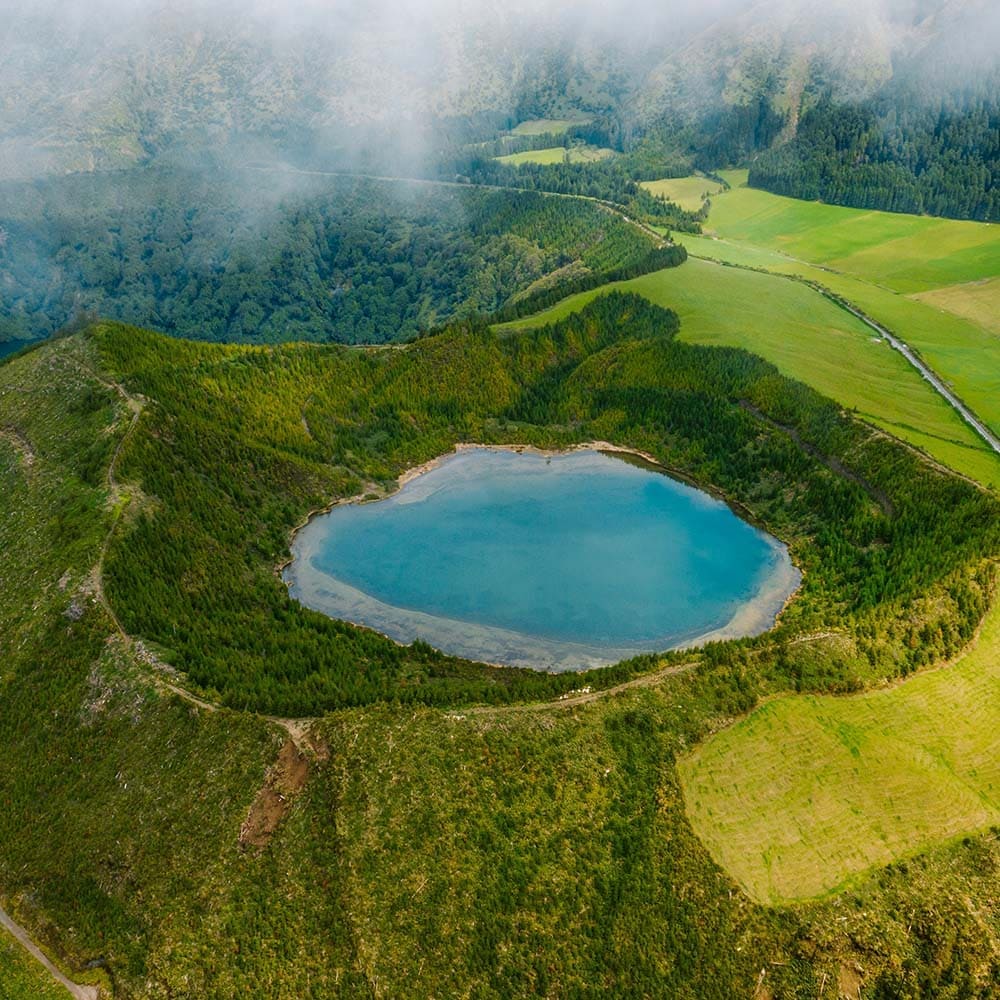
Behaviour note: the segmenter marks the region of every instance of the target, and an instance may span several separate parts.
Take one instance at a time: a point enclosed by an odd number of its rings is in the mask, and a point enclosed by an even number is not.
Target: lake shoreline
[[[637,656],[699,648],[707,643],[760,635],[775,628],[802,586],[803,572],[793,563],[788,546],[770,534],[748,510],[714,487],[707,488],[686,475],[671,469],[646,451],[605,441],[591,441],[557,449],[547,449],[527,444],[491,444],[459,441],[451,450],[401,472],[391,489],[371,482],[363,493],[337,499],[312,511],[289,533],[289,555],[274,568],[293,599],[331,618],[375,633],[404,648],[413,642],[387,633],[377,624],[357,620],[362,614],[334,614],[303,599],[303,580],[316,572],[306,567],[307,556],[301,544],[300,533],[316,519],[343,505],[375,503],[396,496],[403,488],[466,452],[481,451],[531,455],[550,458],[588,452],[635,460],[635,464],[664,475],[707,494],[727,505],[737,516],[764,534],[774,550],[783,553],[785,565],[760,591],[735,612],[730,620],[707,632],[689,636],[679,642],[667,643],[656,649],[609,649],[612,659],[595,652],[584,653],[586,643],[560,642],[561,647],[580,647],[575,665],[545,666],[525,657],[515,662],[497,662],[485,656],[459,651],[445,654],[505,669],[528,669],[548,673],[577,672],[608,666]],[[485,635],[493,631],[537,642],[541,648],[548,642],[538,637],[474,623],[447,620],[454,634]],[[314,576],[304,588],[315,597],[321,593],[332,595],[331,586],[353,594],[356,589],[327,574],[322,585]],[[300,565],[296,578],[290,579],[287,570],[297,560]],[[383,603],[357,590],[356,595],[377,606]],[[354,610],[361,606],[356,600]]]

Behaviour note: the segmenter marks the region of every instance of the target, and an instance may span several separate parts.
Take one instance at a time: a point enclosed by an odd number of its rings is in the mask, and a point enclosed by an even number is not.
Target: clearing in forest
[[[642,182],[641,186],[655,196],[665,198],[687,211],[696,212],[702,208],[706,196],[713,197],[724,189],[718,183],[703,176],[694,175],[687,177]]]
[[[784,696],[765,703],[744,720],[715,735],[678,763],[690,822],[714,858],[756,900],[772,904],[817,897],[838,888],[869,869],[911,855],[937,843],[1000,823],[1000,604],[996,602],[987,617],[976,646],[955,665],[919,675],[889,688],[854,696]]]
[[[499,162],[514,166],[526,164],[551,165],[565,162],[572,163],[588,163],[607,159],[615,155],[613,150],[584,145],[567,147],[559,146],[504,155],[496,158]]]
[[[569,128],[579,125],[588,124],[590,118],[567,119],[557,119],[541,118],[522,122],[510,131],[512,135],[521,136],[552,135],[563,135]]]

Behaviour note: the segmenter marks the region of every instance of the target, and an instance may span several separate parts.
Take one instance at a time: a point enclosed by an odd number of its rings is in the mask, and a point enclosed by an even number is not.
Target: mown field
[[[926,292],[915,294],[913,298],[976,323],[993,333],[1000,335],[1000,277],[981,279],[936,289]]]
[[[767,358],[785,374],[802,381],[867,419],[961,472],[984,483],[1000,485],[1000,461],[898,353],[876,340],[867,326],[811,289],[783,278],[691,258],[685,265],[573,296],[534,317],[512,323],[510,327],[531,328],[570,314],[612,287],[641,294],[658,304],[669,304],[681,316],[681,339],[692,343],[739,346]],[[701,252],[759,266],[774,252],[731,247],[713,239],[679,236],[692,254]]]
[[[576,125],[584,124],[590,119],[549,119],[535,119],[522,122],[511,130],[511,135],[522,136],[551,135],[562,135],[570,128]]]
[[[608,300],[565,327],[518,338],[465,327],[395,350],[201,345],[111,324],[47,344],[0,367],[0,662],[0,886],[20,921],[77,979],[92,973],[120,999],[273,997],[277,1000],[370,996],[516,998],[752,997],[762,982],[773,1000],[838,999],[842,984],[861,981],[872,996],[916,1000],[961,985],[961,995],[987,1000],[997,967],[983,923],[999,919],[995,888],[1000,846],[987,834],[932,849],[909,864],[870,874],[836,899],[784,910],[757,904],[715,863],[690,826],[674,761],[714,730],[778,692],[851,690],[959,651],[985,608],[982,554],[1000,552],[995,500],[936,471],[750,355],[675,343],[672,318],[637,299]],[[637,665],[618,676],[626,685],[595,700],[557,700],[563,681],[544,679],[487,707],[467,685],[444,708],[405,703],[439,667],[463,667],[295,612],[272,572],[290,528],[321,495],[347,494],[469,438],[559,444],[604,433],[655,451],[665,462],[718,485],[790,540],[807,571],[803,591],[775,633]],[[191,683],[120,636],[97,587],[101,579],[125,623],[166,610],[164,633],[133,629],[163,654],[193,642],[213,668],[229,657],[239,679],[257,662],[274,684],[340,646],[348,681],[397,679],[392,696],[340,707],[312,723],[306,783],[285,802],[270,836],[249,845],[242,833],[289,733],[251,710],[197,707],[165,686]],[[129,440],[130,414],[111,380],[147,399]],[[211,606],[196,622],[176,613],[177,602]],[[849,632],[833,641],[818,627],[832,618]],[[834,454],[857,474],[848,480],[827,463]],[[262,618],[254,609],[274,598],[277,614]],[[921,621],[936,634],[918,643]]]
[[[841,207],[783,197],[746,186],[746,171],[722,172],[732,188],[715,203],[706,229],[728,239],[773,249],[811,263],[820,264],[905,294],[996,276],[1000,261],[1000,227],[991,224]]]
[[[715,182],[700,176],[686,177],[643,182],[641,186],[655,196],[666,198],[688,211],[697,212],[702,208],[705,195],[714,196],[723,189]]]
[[[745,173],[733,170],[725,175],[733,188],[714,200],[705,235],[721,237],[706,251],[704,240],[680,237],[692,252],[804,277],[830,288],[889,328],[922,354],[926,361],[995,432],[1000,434],[1000,339],[996,335],[996,307],[1000,302],[1000,231],[997,225],[845,208],[785,198],[745,187]]]
[[[889,689],[851,697],[785,697],[768,702],[744,720],[713,737],[678,764],[691,822],[714,856],[756,900],[777,903],[822,895],[868,868],[908,856],[934,842],[998,824],[1000,814],[1000,604],[993,605],[976,646],[955,665],[918,676]]]
[[[559,146],[536,150],[529,150],[496,157],[498,162],[513,166],[527,164],[548,165],[566,163],[574,164],[591,163],[611,158],[616,154],[613,150],[588,146],[574,146],[568,147]]]

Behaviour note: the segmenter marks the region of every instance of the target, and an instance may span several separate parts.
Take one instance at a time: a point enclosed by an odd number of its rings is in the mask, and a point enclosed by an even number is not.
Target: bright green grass
[[[990,224],[847,208],[781,197],[745,186],[746,171],[731,171],[725,175],[733,188],[714,201],[709,228],[728,239],[776,250],[811,263],[820,264],[906,294],[997,276],[1000,271],[1000,227]]]
[[[499,162],[517,166],[528,163],[543,165],[559,164],[565,161],[572,163],[582,163],[595,162],[614,156],[614,151],[610,149],[604,149],[588,146],[577,146],[566,148],[560,146],[537,150],[532,150],[501,156],[496,158]]]
[[[914,295],[915,299],[973,322],[995,334],[1000,335],[1000,277],[958,284]]]
[[[642,182],[641,186],[657,197],[663,197],[687,211],[698,212],[703,204],[703,196],[706,192],[713,196],[722,190],[718,184],[702,176],[692,176],[688,177]]]
[[[564,134],[571,127],[588,123],[590,118],[572,119],[552,119],[542,118],[519,123],[511,132],[512,135],[521,136],[531,136],[547,134],[556,135]]]
[[[768,702],[738,724],[714,736],[678,764],[691,823],[712,854],[756,900],[775,903],[820,896],[866,870],[915,853],[932,844],[1000,823],[1000,602],[988,614],[977,646],[956,665],[920,675],[892,688],[852,697],[785,696]]]
[[[800,276],[823,285],[858,306],[918,350],[934,370],[948,381],[959,396],[984,420],[1000,434],[1000,339],[984,327],[927,303],[894,292],[855,277],[787,258],[774,250],[740,243],[728,237],[714,238],[679,234],[678,238],[693,254],[740,265],[761,268],[778,273]],[[728,192],[719,201],[729,198]]]
[[[876,340],[868,327],[808,287],[777,276],[720,265],[691,258],[684,265],[570,297],[545,312],[509,325],[521,327],[539,326],[577,310],[609,287],[640,293],[657,304],[674,308],[682,318],[681,339],[692,342],[743,347],[771,361],[785,374],[802,381],[893,434],[921,448],[940,461],[984,483],[1000,485],[1000,462],[951,408],[896,351]],[[734,247],[733,254],[742,263],[757,262],[757,253]],[[697,246],[721,246],[715,241],[701,239]]]
[[[855,304],[918,350],[929,364],[994,431],[1000,434],[1000,338],[995,337],[995,280],[1000,274],[1000,229],[996,225],[858,210],[785,198],[745,187],[745,172],[731,171],[725,175],[733,188],[713,200],[709,231],[726,241],[709,243],[682,237],[692,252],[804,277],[821,283]],[[970,305],[969,293],[956,291],[954,285],[986,281],[985,301]],[[933,289],[947,289],[956,309],[924,299]],[[991,319],[985,323],[978,319],[985,312]]]
[[[55,982],[45,969],[22,949],[18,943],[5,931],[0,928],[0,1000],[67,1000],[69,993]]]

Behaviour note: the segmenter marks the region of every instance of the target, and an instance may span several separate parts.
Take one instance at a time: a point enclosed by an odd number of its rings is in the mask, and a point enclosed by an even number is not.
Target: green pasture
[[[779,903],[821,896],[869,869],[913,854],[929,846],[1000,823],[1000,603],[996,603],[987,617],[977,645],[956,664],[919,675],[893,687],[856,696],[783,696],[766,703],[738,724],[714,736],[678,764],[691,824],[716,860],[759,902]]]
[[[741,243],[728,237],[694,236],[679,233],[678,238],[694,256],[801,277],[824,286],[852,303],[917,349],[932,368],[949,382],[954,390],[995,432],[1000,433],[1000,339],[985,326],[970,321],[930,303],[896,293],[852,276],[785,257],[774,250]],[[986,296],[997,295],[997,288],[987,288]],[[728,194],[718,200],[724,202]]]
[[[535,316],[509,325],[519,327],[541,326],[583,307],[589,301],[611,287],[640,293],[655,303],[675,309],[681,317],[681,339],[696,343],[743,347],[771,361],[785,374],[809,384],[867,420],[922,449],[940,461],[984,483],[1000,485],[1000,462],[953,410],[896,351],[876,339],[866,325],[805,285],[777,276],[692,258],[684,265],[573,296]],[[757,263],[766,253],[735,247],[732,254],[739,263]],[[687,246],[715,250],[720,241],[683,237]]]
[[[767,248],[812,263],[821,265],[906,294],[997,276],[1000,271],[1000,227],[989,224],[848,208],[782,197],[746,187],[746,171],[729,171],[725,175],[732,188],[714,201],[708,229],[728,239]]]
[[[522,122],[512,129],[510,134],[518,136],[555,135],[563,135],[569,128],[589,122],[590,118],[568,119],[541,118]]]
[[[551,165],[565,162],[574,163],[584,163],[595,162],[606,159],[615,155],[613,150],[587,146],[579,146],[565,147],[560,146],[536,150],[532,150],[495,157],[500,162],[515,166],[530,163],[541,165]]]
[[[66,1000],[68,994],[64,988],[57,984],[45,969],[33,958],[4,930],[0,928],[0,1000]]]
[[[982,279],[924,292],[913,296],[917,300],[934,307],[975,323],[994,334],[1000,335],[1000,276],[992,278]]]
[[[686,211],[698,212],[702,207],[705,193],[714,196],[723,189],[718,184],[702,176],[690,176],[681,178],[674,178],[642,182],[641,186],[655,196],[664,198],[676,204]]]

